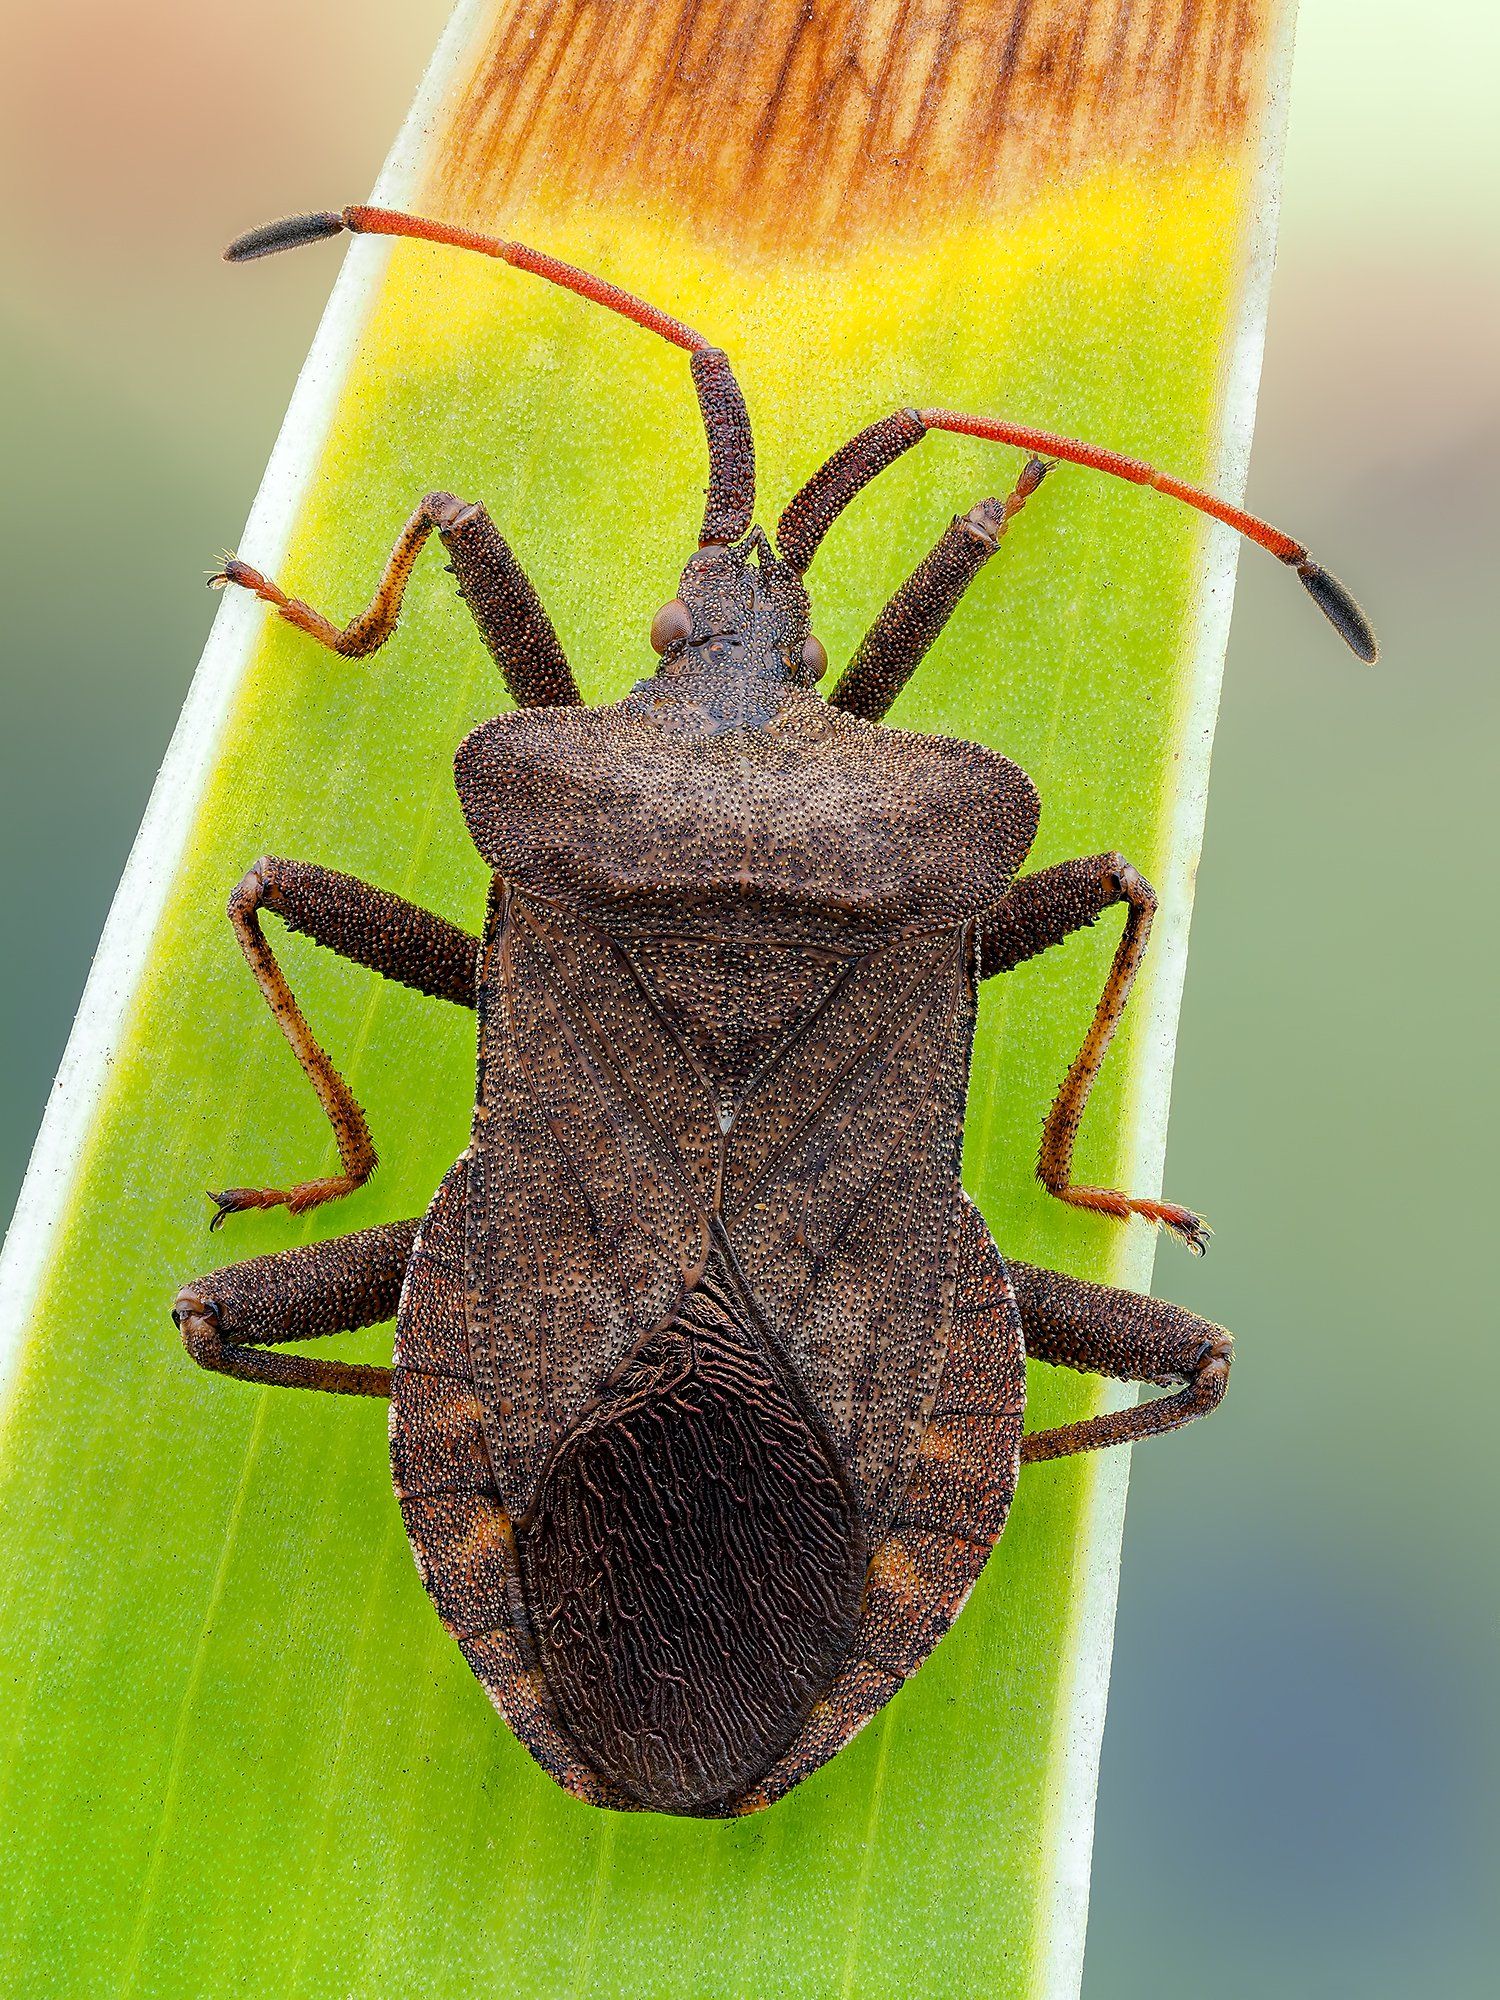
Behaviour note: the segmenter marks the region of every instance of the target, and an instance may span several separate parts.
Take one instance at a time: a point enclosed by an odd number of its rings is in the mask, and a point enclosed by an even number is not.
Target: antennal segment
[[[235,239],[223,252],[224,259],[231,262],[252,261],[274,253],[332,237],[344,232],[346,226],[342,214],[335,212],[321,212],[284,218],[256,228]]]
[[[868,427],[835,452],[791,500],[779,519],[775,537],[782,558],[801,575],[805,573],[832,522],[870,481],[928,434],[926,422],[915,410],[902,409]]]
[[[1294,569],[1311,596],[1352,650],[1362,659],[1373,664],[1379,654],[1372,626],[1350,592],[1335,578],[1312,560],[1306,547],[1268,523],[1231,504],[1128,456],[1049,432],[998,420],[932,409],[919,412],[922,422],[929,428],[1014,445],[1043,458],[1072,463],[1153,488],[1229,526]]]
[[[754,502],[754,448],[743,398],[724,354],[686,324],[609,282],[526,245],[425,218],[372,206],[352,205],[345,209],[287,218],[250,231],[229,244],[223,254],[229,262],[247,261],[347,232],[414,239],[477,252],[537,276],[604,307],[689,352],[710,452],[710,482],[700,544],[732,542],[749,528]]]

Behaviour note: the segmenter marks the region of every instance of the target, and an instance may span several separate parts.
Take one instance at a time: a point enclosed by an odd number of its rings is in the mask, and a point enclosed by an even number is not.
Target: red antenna
[[[610,310],[688,351],[710,446],[710,487],[700,543],[725,543],[738,539],[750,527],[754,495],[753,441],[742,396],[723,353],[682,322],[607,281],[521,243],[484,235],[450,224],[377,207],[354,205],[342,209],[280,219],[244,234],[229,244],[223,254],[228,262],[248,261],[348,232],[415,239],[477,252],[538,276]]]
[[[923,426],[1017,446],[1043,458],[1060,460],[1101,471],[1166,494],[1227,525],[1265,549],[1294,570],[1311,596],[1356,655],[1372,664],[1378,656],[1378,643],[1366,616],[1346,587],[1312,560],[1306,547],[1275,527],[1205,491],[1163,473],[1138,460],[1053,433],[1000,420],[930,409],[917,412]]]

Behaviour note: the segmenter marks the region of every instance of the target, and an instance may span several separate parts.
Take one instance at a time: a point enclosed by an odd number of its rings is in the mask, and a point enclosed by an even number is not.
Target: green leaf
[[[241,1386],[191,1368],[166,1316],[176,1286],[209,1264],[420,1212],[468,1134],[473,1022],[289,939],[283,960],[310,1019],[365,1105],[385,1164],[337,1213],[233,1219],[210,1253],[204,1188],[311,1174],[333,1155],[314,1100],[252,986],[221,912],[229,887],[266,850],[349,870],[477,927],[487,885],[459,818],[448,762],[463,733],[501,701],[495,674],[438,563],[425,561],[397,638],[369,663],[334,662],[241,595],[227,595],[108,926],[0,1269],[8,1370],[0,1466],[6,1533],[0,1624],[0,1789],[5,1858],[0,1987],[13,1994],[1069,1994],[1077,1989],[1125,1478],[1123,1455],[1028,1469],[1006,1535],[952,1636],[853,1746],[769,1813],[727,1825],[597,1813],[554,1788],[498,1722],[420,1590],[390,1490],[381,1406]],[[538,241],[679,313],[733,353],[758,427],[764,519],[845,436],[907,402],[1003,414],[1116,446],[1232,493],[1242,484],[1265,298],[1287,19],[1271,0],[1154,11],[983,4],[936,42],[903,11],[828,21],[787,0],[713,16],[628,0],[612,8],[461,6],[376,195]],[[651,666],[645,630],[694,544],[702,457],[682,355],[524,276],[440,250],[352,246],[240,552],[337,617],[362,604],[414,499],[434,486],[486,501],[538,583],[590,699],[615,698]],[[1087,1176],[1150,1193],[1159,1180],[1171,1053],[1235,553],[1232,538],[1146,492],[1060,469],[988,567],[892,719],[1002,746],[1034,775],[1045,804],[1034,864],[1119,847],[1163,894],[1149,969],[1087,1117],[1079,1162]],[[1083,1274],[1146,1283],[1151,1242],[1060,1209],[1031,1178],[1041,1119],[1082,1035],[1114,941],[1101,927],[985,991],[964,1172],[1003,1249]],[[815,626],[836,664],[953,513],[1010,484],[1016,455],[935,437],[883,476],[836,530],[814,570]],[[1102,1407],[1102,1385],[1036,1370],[1033,1426]],[[344,1356],[382,1352],[381,1333],[336,1342]],[[183,553],[184,589],[217,537]]]

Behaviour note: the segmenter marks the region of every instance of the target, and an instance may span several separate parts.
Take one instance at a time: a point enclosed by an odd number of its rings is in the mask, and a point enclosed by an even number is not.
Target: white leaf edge
[[[1089,1484],[1079,1521],[1075,1589],[1048,1765],[1050,1793],[1043,1846],[1053,1859],[1030,1983],[1033,2000],[1076,2000],[1082,1985],[1098,1780],[1112,1655],[1131,1448],[1099,1452],[1083,1462]],[[1216,522],[1205,527],[1195,592],[1194,645],[1185,669],[1176,786],[1166,817],[1168,866],[1157,883],[1161,905],[1152,932],[1149,987],[1131,1002],[1138,1015],[1137,1067],[1125,1121],[1129,1187],[1161,1192],[1174,1060],[1197,870],[1202,851],[1210,767],[1241,543],[1236,532]],[[1283,0],[1267,57],[1267,98],[1247,203],[1246,235],[1210,487],[1240,502],[1246,489],[1275,258],[1296,13],[1295,0]],[[1123,1238],[1117,1280],[1149,1291],[1156,1241],[1141,1230]],[[1110,1384],[1102,1406],[1122,1407],[1137,1400],[1138,1390]]]

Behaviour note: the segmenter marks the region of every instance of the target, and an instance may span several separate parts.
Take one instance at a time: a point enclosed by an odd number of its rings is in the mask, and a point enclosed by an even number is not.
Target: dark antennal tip
[[[248,261],[331,237],[343,232],[347,226],[340,212],[321,212],[283,218],[254,229],[238,237],[227,246],[223,253],[224,261],[235,262]]]
[[[1311,597],[1356,655],[1368,664],[1378,660],[1378,643],[1368,618],[1350,593],[1337,579],[1309,559],[1296,564],[1296,572]]]

